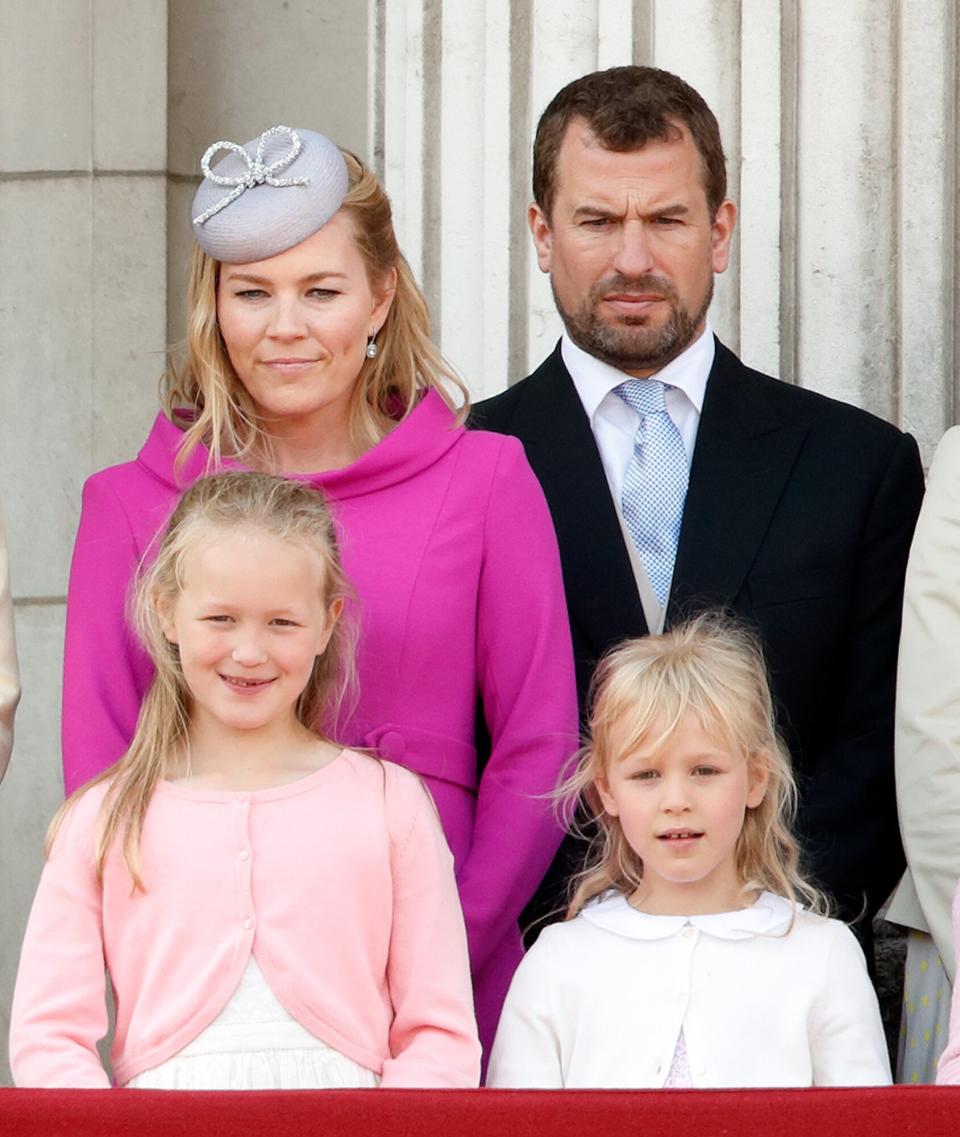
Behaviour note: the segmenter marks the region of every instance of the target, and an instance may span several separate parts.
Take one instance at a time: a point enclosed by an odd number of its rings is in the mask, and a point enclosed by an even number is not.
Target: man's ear
[[[531,202],[528,208],[528,223],[536,249],[538,265],[542,272],[550,273],[552,265],[552,236],[548,220],[543,211],[537,203]]]
[[[732,201],[725,200],[719,207],[711,227],[712,253],[712,269],[714,273],[723,273],[729,264],[730,248],[736,222],[737,212],[736,207]]]

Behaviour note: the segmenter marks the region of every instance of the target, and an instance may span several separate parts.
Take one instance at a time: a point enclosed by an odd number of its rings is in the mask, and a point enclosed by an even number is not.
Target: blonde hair
[[[324,606],[328,608],[334,601],[352,596],[340,562],[335,527],[322,493],[308,484],[262,473],[230,472],[199,479],[182,495],[163,534],[155,560],[148,568],[143,560],[131,604],[131,620],[157,671],[141,705],[133,740],[121,759],[69,797],[54,817],[46,838],[47,855],[65,815],[75,800],[94,785],[107,780],[109,788],[101,808],[95,851],[96,878],[101,882],[105,856],[122,831],[124,857],[135,888],[145,892],[139,869],[140,836],[149,803],[159,781],[175,774],[188,730],[192,698],[180,665],[178,647],[167,640],[162,623],[161,606],[174,600],[183,588],[185,558],[204,542],[226,531],[252,530],[314,550],[319,556]],[[321,736],[324,722],[334,720],[354,682],[354,630],[350,620],[338,619],[325,651],[316,658],[311,675],[294,708],[298,722]]]
[[[377,336],[378,353],[373,360],[365,357],[353,392],[350,414],[351,440],[364,450],[381,441],[393,424],[409,414],[425,390],[436,390],[461,424],[469,409],[469,392],[429,338],[429,315],[426,301],[397,245],[389,199],[374,174],[351,152],[342,150],[348,168],[349,190],[341,209],[350,219],[371,287],[375,289],[395,270],[396,289],[390,309]],[[220,264],[194,245],[188,289],[187,351],[185,365],[179,370],[171,360],[162,384],[162,401],[166,415],[185,430],[177,460],[180,469],[196,446],[203,443],[209,449],[211,469],[216,468],[224,454],[270,470],[277,466],[269,433],[258,420],[256,407],[233,368],[217,320],[217,298]]]
[[[628,896],[643,885],[643,862],[627,841],[618,819],[606,813],[596,785],[614,762],[623,759],[645,740],[657,749],[667,743],[688,712],[694,715],[703,730],[746,759],[751,766],[765,768],[769,779],[761,804],[748,808],[735,849],[736,869],[745,894],[766,889],[823,915],[827,909],[825,897],[800,874],[798,846],[790,828],[796,816],[797,793],[788,752],[778,733],[762,650],[754,634],[721,613],[705,613],[665,633],[625,642],[605,656],[595,673],[589,743],[581,750],[575,771],[558,792],[569,809],[578,801],[585,807],[593,833],[585,868],[572,882],[567,919],[576,915],[588,900],[612,888]],[[610,737],[616,728],[622,749],[615,752]]]

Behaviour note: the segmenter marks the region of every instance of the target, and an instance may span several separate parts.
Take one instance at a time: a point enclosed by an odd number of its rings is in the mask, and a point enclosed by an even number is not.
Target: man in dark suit
[[[534,149],[534,197],[528,216],[541,270],[548,273],[566,332],[555,350],[533,374],[475,409],[473,425],[518,436],[545,491],[558,532],[582,701],[596,660],[612,643],[672,624],[705,607],[726,606],[753,624],[764,642],[784,733],[793,755],[800,788],[799,830],[809,871],[850,919],[874,914],[904,869],[897,822],[892,759],[894,688],[904,568],[923,489],[922,470],[915,441],[876,416],[753,371],[713,337],[706,320],[715,274],[726,268],[737,209],[726,197],[725,160],[716,119],[697,92],[673,75],[652,68],[624,67],[585,76],[560,91],[540,119]]]

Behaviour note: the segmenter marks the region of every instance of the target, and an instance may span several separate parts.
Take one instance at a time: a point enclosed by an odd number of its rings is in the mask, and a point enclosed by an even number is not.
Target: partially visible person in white
[[[879,1085],[890,1081],[884,1032],[862,952],[849,927],[825,916],[822,896],[799,874],[797,846],[790,829],[796,794],[788,754],[777,733],[762,653],[751,634],[721,617],[706,614],[668,633],[625,642],[601,662],[590,726],[591,740],[565,790],[578,796],[597,833],[586,868],[577,880],[566,922],[547,927],[522,961],[507,996],[490,1061],[487,1085],[504,1088],[705,1088]]]
[[[908,868],[890,906],[887,918],[909,929],[900,1050],[897,1066],[897,1081],[932,1084],[945,1043],[955,960],[950,911],[960,872],[960,584],[960,426],[945,433],[935,453],[907,567],[897,686],[895,753],[898,807]]]
[[[2,780],[8,765],[13,745],[14,716],[20,697],[19,673],[16,647],[12,601],[4,524],[0,517],[0,780]]]
[[[946,1044],[942,1048],[937,1066],[936,1081],[937,1085],[960,1085],[960,989],[954,989],[947,1032],[941,1031],[941,1036],[947,1033]],[[952,908],[953,940],[960,943],[960,888],[957,889]],[[956,960],[952,958],[951,963],[956,967]]]

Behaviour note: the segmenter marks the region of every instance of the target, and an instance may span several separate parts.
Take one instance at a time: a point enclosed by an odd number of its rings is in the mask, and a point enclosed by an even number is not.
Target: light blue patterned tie
[[[683,441],[665,406],[665,383],[647,377],[626,382],[613,389],[618,396],[637,411],[640,417],[634,440],[633,454],[624,478],[621,502],[624,519],[661,605],[665,604],[672,577],[688,484],[689,472]]]

